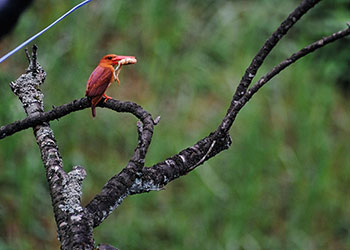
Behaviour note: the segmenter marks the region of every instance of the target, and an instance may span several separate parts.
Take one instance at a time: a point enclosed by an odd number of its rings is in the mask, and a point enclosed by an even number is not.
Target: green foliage
[[[349,246],[350,132],[349,94],[344,86],[349,86],[349,39],[343,39],[305,58],[282,73],[261,90],[240,113],[231,131],[233,146],[187,176],[173,182],[163,191],[129,197],[95,232],[97,242],[113,244],[123,249],[344,249]],[[117,99],[135,101],[156,116],[161,115],[161,122],[156,128],[146,163],[148,167],[191,145],[217,127],[225,113],[236,86],[250,61],[262,44],[299,1],[217,1],[179,0],[117,1],[101,0],[92,2],[66,19],[35,41],[39,48],[39,61],[47,72],[47,79],[43,88],[46,110],[82,97],[89,74],[104,54],[113,53],[137,56],[137,65],[123,67],[120,87],[112,84],[107,93]],[[0,141],[0,249],[57,249],[56,230],[47,186],[39,152],[31,131],[27,130]],[[88,174],[84,187],[84,205],[102,188],[103,184],[126,164],[136,144],[136,119],[127,114],[117,114],[109,110],[97,109],[97,118],[93,120],[89,110],[74,113],[51,123],[63,157],[66,171],[74,165],[84,165]],[[258,76],[262,75],[287,56],[315,40],[345,27],[349,11],[348,0],[322,2],[300,21],[281,42],[267,59]],[[21,19],[16,28],[0,45],[3,54],[34,33],[49,24],[72,6],[71,0],[49,1],[37,0]],[[22,107],[6,84],[18,78],[28,65],[21,51],[1,65],[0,78],[3,89],[0,93],[0,119],[2,125],[25,117]]]

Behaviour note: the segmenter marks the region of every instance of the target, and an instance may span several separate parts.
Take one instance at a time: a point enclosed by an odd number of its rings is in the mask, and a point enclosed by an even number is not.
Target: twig
[[[30,56],[27,48],[25,48],[25,54],[29,64],[31,63],[31,57]]]
[[[276,66],[268,73],[262,77],[261,77],[259,81],[254,84],[244,96],[249,99],[264,85],[283,70],[301,58],[313,52],[318,49],[346,36],[350,35],[350,25],[348,28],[337,32],[332,34],[317,41],[305,47],[292,55],[288,58],[283,61]]]
[[[154,125],[156,125],[160,122],[161,116],[157,116],[154,120]]]
[[[37,46],[34,44],[32,47],[32,52],[31,69],[34,76],[36,75],[37,71]]]

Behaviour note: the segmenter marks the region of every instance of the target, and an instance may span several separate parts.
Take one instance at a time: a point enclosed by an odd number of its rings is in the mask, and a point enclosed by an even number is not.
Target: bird
[[[105,94],[106,89],[108,88],[113,81],[117,81],[120,86],[120,81],[118,77],[121,69],[122,65],[133,64],[137,62],[136,58],[133,56],[124,56],[113,54],[106,54],[100,61],[98,65],[91,74],[88,80],[86,87],[85,96],[91,99],[91,103],[92,117],[96,117],[96,106],[104,96],[106,99],[105,101],[112,98]]]

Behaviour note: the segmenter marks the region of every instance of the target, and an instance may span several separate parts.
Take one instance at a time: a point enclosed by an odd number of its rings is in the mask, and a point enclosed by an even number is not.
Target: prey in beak
[[[117,65],[114,71],[114,78],[117,82],[119,86],[120,84],[119,76],[121,69],[122,65],[134,64],[138,61],[137,60],[134,56],[122,56],[116,55],[112,60],[112,62],[116,65]]]

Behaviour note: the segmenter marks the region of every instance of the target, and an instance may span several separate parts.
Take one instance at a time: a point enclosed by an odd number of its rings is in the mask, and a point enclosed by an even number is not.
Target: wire
[[[79,8],[93,0],[86,0],[82,2],[74,7],[59,18],[51,24],[41,31],[28,39],[11,51],[9,52],[5,55],[0,58],[0,63],[1,63],[11,56],[26,45],[31,42],[38,37],[48,30],[56,24],[62,20],[70,14]]]

